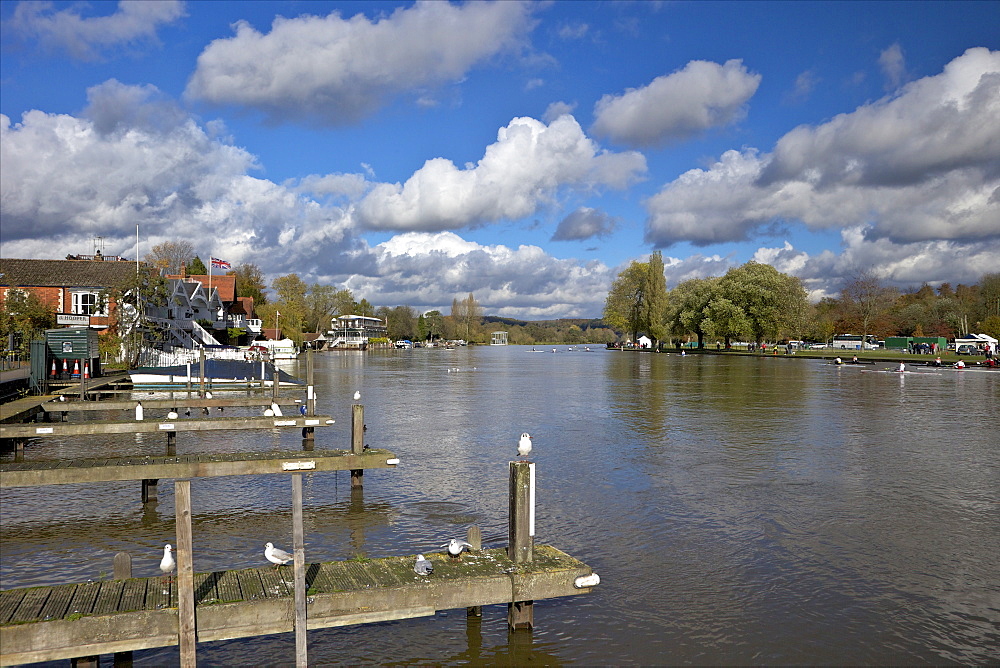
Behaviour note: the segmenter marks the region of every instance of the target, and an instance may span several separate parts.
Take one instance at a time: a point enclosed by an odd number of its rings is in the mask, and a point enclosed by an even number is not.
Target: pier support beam
[[[524,564],[533,562],[535,485],[534,476],[534,463],[519,461],[510,463],[509,496],[509,530],[508,557],[516,564]],[[533,601],[514,601],[508,605],[508,625],[510,630],[533,628]]]
[[[142,479],[142,490],[141,499],[143,504],[151,502],[156,502],[158,499],[158,479]]]
[[[193,546],[190,479],[175,480],[175,529],[177,537],[177,555],[176,560],[177,572],[180,660],[181,668],[193,668],[196,664],[196,631],[193,560],[192,555]]]
[[[176,453],[176,443],[177,431],[168,431],[167,435],[166,456],[174,456]]]
[[[352,407],[352,440],[351,447],[352,453],[358,455],[363,454],[364,448],[364,433],[365,429],[364,420],[364,406],[360,404],[354,404]],[[351,484],[352,488],[363,487],[363,481],[364,469],[351,470]]]
[[[293,557],[294,601],[295,612],[296,668],[307,668],[307,609],[305,579],[304,537],[302,497],[302,473],[293,473],[292,478]]]
[[[113,565],[113,578],[117,580],[122,579],[128,579],[132,577],[132,560],[129,553],[123,551],[117,553],[114,558]],[[133,664],[133,653],[129,651],[114,653],[113,664],[115,668],[131,668]]]
[[[482,549],[482,537],[480,527],[473,525],[468,528],[466,540],[471,545],[473,550],[478,551]],[[482,606],[471,606],[467,608],[467,617],[472,618],[482,618]]]

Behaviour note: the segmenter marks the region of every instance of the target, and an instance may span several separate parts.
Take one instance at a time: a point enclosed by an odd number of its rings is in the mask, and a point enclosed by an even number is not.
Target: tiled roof
[[[235,301],[235,285],[236,277],[231,275],[217,275],[213,274],[211,277],[211,284],[212,288],[218,291],[220,299],[224,302],[231,302]],[[183,275],[168,275],[167,278],[180,278],[193,279],[201,282],[207,293],[209,282],[209,275],[193,275],[189,274]]]
[[[136,275],[136,263],[128,261],[45,260],[29,259],[13,259],[1,258],[0,263],[0,285],[10,287],[74,287],[111,288],[122,284]]]

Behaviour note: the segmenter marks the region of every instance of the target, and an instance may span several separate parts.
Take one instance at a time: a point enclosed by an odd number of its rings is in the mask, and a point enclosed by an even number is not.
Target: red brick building
[[[116,257],[103,257],[99,254],[95,256],[73,256],[65,260],[10,259],[0,257],[0,308],[4,304],[9,290],[21,290],[32,293],[51,309],[61,324],[86,325],[103,331],[109,324],[109,317],[118,305],[110,298],[107,304],[102,304],[102,293],[110,294],[111,290],[136,277],[136,261],[122,260]]]

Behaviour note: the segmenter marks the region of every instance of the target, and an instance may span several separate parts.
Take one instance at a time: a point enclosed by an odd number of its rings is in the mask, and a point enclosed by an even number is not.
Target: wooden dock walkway
[[[23,462],[3,462],[0,466],[0,489],[27,486],[154,479],[173,479],[318,471],[332,471],[386,468],[393,468],[399,461],[391,451],[380,449],[366,449],[360,455],[348,450],[274,451],[221,454],[197,454],[177,456],[144,456]]]
[[[458,562],[441,553],[424,554],[435,566],[432,574],[422,577],[413,572],[414,556],[306,564],[307,629],[314,629],[434,615],[441,610],[569,596],[592,591],[584,577],[593,575],[591,567],[553,547],[535,545],[533,562],[514,563],[503,548],[469,552]],[[160,576],[0,591],[0,666],[179,645],[178,587]],[[197,641],[214,641],[293,631],[295,618],[292,566],[197,573],[194,578]]]
[[[91,421],[76,423],[56,422],[12,425],[8,424],[0,424],[0,438],[22,438],[45,437],[97,434],[122,434],[176,432],[193,432],[211,430],[232,430],[263,429],[283,427],[323,427],[333,423],[332,416],[297,416],[267,417],[180,418],[168,420],[116,421]]]

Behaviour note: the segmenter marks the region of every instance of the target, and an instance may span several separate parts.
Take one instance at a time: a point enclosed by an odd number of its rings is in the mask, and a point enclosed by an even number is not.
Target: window
[[[72,295],[72,313],[76,314],[93,315],[104,315],[99,306],[100,302],[99,293],[91,292],[74,292]]]

